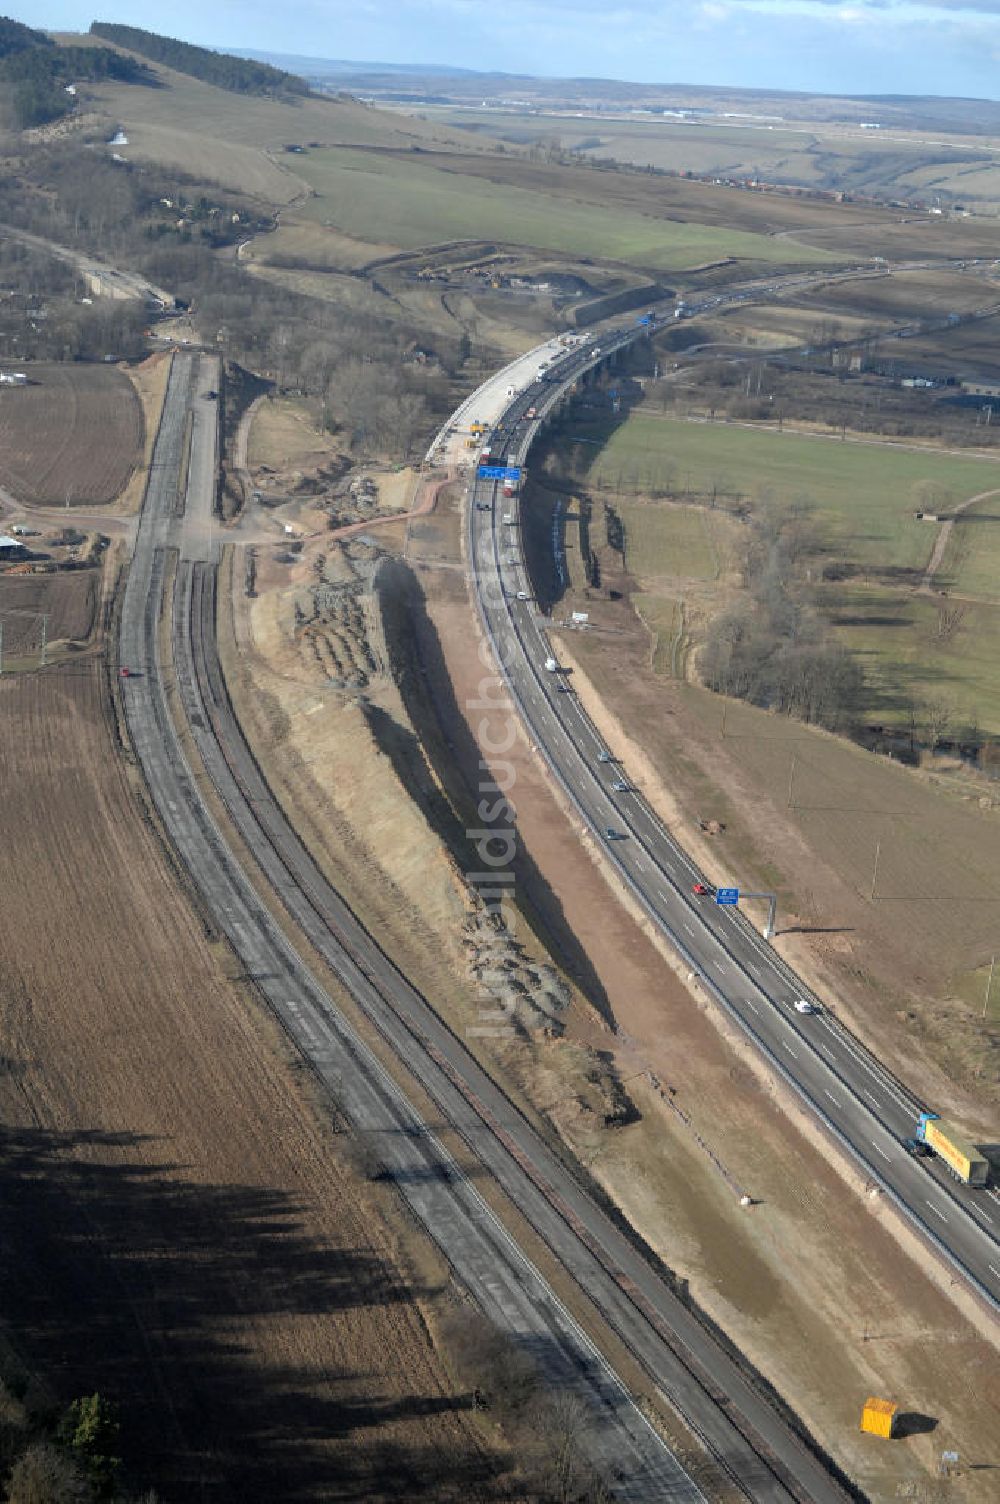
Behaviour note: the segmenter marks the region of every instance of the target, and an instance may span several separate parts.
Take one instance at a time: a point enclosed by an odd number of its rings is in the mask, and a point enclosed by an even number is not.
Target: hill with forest
[[[67,114],[73,107],[75,86],[81,82],[94,81],[141,82],[148,72],[141,62],[104,47],[71,45],[58,47],[50,36],[7,17],[0,17],[0,125],[19,130],[47,123]]]
[[[95,21],[90,28],[91,34],[124,49],[215,86],[237,93],[253,95],[306,95],[311,91],[303,78],[259,61],[237,57],[123,24]]]

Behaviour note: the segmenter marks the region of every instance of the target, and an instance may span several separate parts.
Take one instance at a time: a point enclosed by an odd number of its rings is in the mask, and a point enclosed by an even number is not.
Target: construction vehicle
[[[921,1112],[915,1136],[917,1142],[927,1145],[945,1164],[951,1174],[962,1183],[974,1187],[985,1187],[989,1177],[989,1161],[958,1130],[934,1113]]]
[[[487,424],[477,421],[470,424],[470,433],[474,436],[481,436],[487,432]]]

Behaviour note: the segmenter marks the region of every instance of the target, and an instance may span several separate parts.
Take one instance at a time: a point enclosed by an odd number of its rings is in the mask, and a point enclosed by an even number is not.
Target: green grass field
[[[958,594],[976,596],[984,600],[1000,604],[1000,493],[987,497],[970,507],[957,519],[951,534],[940,571],[941,580]]]
[[[348,145],[380,144],[404,149],[416,138],[440,147],[451,134],[443,124],[432,131],[417,121],[370,109],[351,99],[275,99],[231,93],[156,64],[154,70],[161,86],[155,89],[119,84],[100,84],[93,89],[94,107],[112,124],[123,127],[129,143],[124,153],[130,160],[151,160],[197,176],[198,182],[216,182],[236,193],[251,195],[267,203],[284,205],[304,196],[308,190],[298,167],[308,158],[284,152],[284,145],[318,141]],[[452,138],[461,143],[466,139],[456,131]]]
[[[629,572],[645,580],[658,576],[677,576],[700,580],[714,580],[719,574],[720,560],[710,514],[700,507],[671,506],[625,502],[616,508],[624,524],[626,545],[625,562]]]
[[[585,451],[594,456],[588,479],[611,492],[653,490],[707,495],[714,489],[755,499],[770,494],[778,501],[806,503],[829,530],[830,547],[841,549],[849,559],[874,567],[924,568],[936,537],[933,529],[912,516],[920,506],[919,487],[924,481],[940,486],[951,504],[1000,484],[1000,461],[951,456],[876,444],[855,443],[788,432],[762,431],[732,424],[691,422],[636,412],[609,434],[604,448]],[[573,430],[597,436],[602,432],[597,426]]]
[[[683,656],[685,645],[683,601],[675,597],[642,592],[632,595],[632,604],[650,633],[651,639],[651,666],[655,673],[670,677],[680,677],[683,672]]]
[[[350,150],[315,151],[295,159],[295,171],[315,189],[316,196],[297,209],[299,216],[331,224],[357,237],[414,248],[453,239],[480,238],[532,245],[550,251],[614,259],[662,270],[681,270],[728,257],[767,263],[818,263],[828,259],[826,252],[814,252],[767,236],[696,223],[683,223],[633,211],[604,208],[512,185],[499,186],[480,176],[435,168],[427,157],[403,159]]]
[[[964,615],[951,636],[938,637],[939,612],[945,604],[939,597],[859,586],[846,589],[837,586],[838,607],[830,614],[838,637],[858,657],[874,690],[866,718],[906,725],[910,705],[942,700],[952,709],[955,729],[976,725],[992,735],[1000,735],[1000,608],[983,603],[964,602]]]

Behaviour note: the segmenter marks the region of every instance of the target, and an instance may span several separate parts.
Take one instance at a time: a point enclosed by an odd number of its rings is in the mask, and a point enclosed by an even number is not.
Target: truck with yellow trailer
[[[962,1183],[974,1187],[982,1187],[987,1184],[989,1176],[989,1162],[972,1143],[965,1138],[957,1129],[934,1113],[922,1112],[916,1130],[916,1141],[925,1145],[944,1162],[951,1174]]]

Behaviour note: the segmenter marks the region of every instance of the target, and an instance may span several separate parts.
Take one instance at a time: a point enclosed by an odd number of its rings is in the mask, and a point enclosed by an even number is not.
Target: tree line
[[[90,28],[91,34],[183,73],[232,92],[254,95],[292,94],[309,95],[310,88],[304,79],[264,63],[217,52],[172,38],[123,24],[95,21]]]

